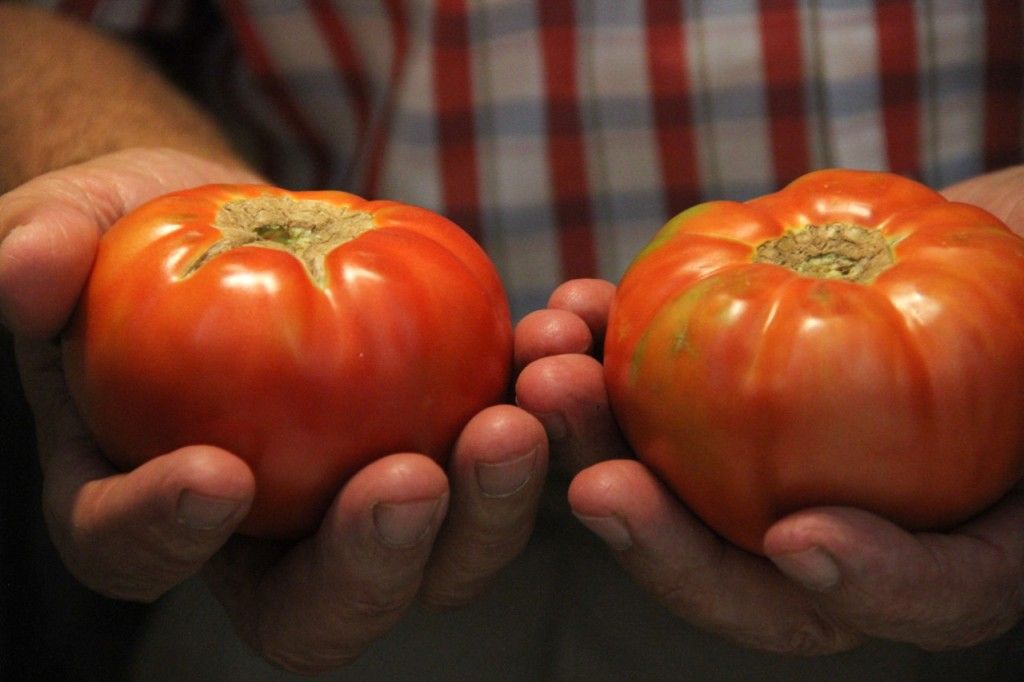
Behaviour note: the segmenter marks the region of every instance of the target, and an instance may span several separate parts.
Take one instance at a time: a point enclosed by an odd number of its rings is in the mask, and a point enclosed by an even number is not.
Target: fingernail
[[[780,570],[790,578],[809,589],[821,592],[830,591],[839,585],[841,576],[837,563],[829,553],[819,547],[813,547],[803,551],[773,556],[772,560]]]
[[[236,514],[241,505],[240,501],[202,495],[186,489],[180,495],[177,506],[177,520],[187,527],[196,530],[214,530],[221,527]]]
[[[629,549],[632,545],[632,537],[626,525],[621,519],[614,515],[606,516],[588,516],[576,514],[577,518],[588,528],[602,539],[613,549],[617,551],[623,551]]]
[[[439,504],[439,498],[401,503],[379,503],[373,510],[374,523],[384,544],[398,548],[413,547],[427,537]]]
[[[490,498],[503,498],[511,496],[523,488],[530,479],[533,473],[537,450],[533,449],[526,454],[505,462],[493,463],[479,462],[476,467],[477,482],[483,496]]]
[[[543,425],[550,440],[562,440],[567,436],[568,432],[567,425],[562,415],[558,413],[545,413],[536,415]]]

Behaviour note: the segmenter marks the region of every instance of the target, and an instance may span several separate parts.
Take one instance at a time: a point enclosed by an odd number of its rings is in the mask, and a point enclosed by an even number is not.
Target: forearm
[[[166,146],[232,164],[241,163],[214,122],[131,49],[68,20],[41,11],[9,3],[0,3],[0,152],[0,193],[37,175],[119,149],[138,146]]]

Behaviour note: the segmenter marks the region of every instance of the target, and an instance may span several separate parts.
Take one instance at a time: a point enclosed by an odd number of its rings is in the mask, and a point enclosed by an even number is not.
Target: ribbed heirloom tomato
[[[961,522],[998,500],[1020,479],[1024,465],[1024,242],[987,211],[948,200],[922,185],[891,174],[838,170],[810,173],[776,193],[743,203],[714,201],[691,208],[672,219],[633,262],[621,282],[611,310],[604,360],[612,408],[634,450],[713,530],[750,551],[761,552],[764,533],[773,522],[794,511],[816,505],[850,505],[876,512],[910,529],[939,529]]]
[[[266,186],[205,186],[160,197],[119,220],[101,240],[93,270],[63,346],[72,396],[105,454],[126,469],[181,446],[204,443],[223,447],[245,459],[254,471],[257,487],[255,503],[240,531],[262,537],[293,538],[312,531],[345,479],[375,458],[399,451],[421,452],[443,462],[461,427],[479,410],[502,399],[510,377],[511,323],[507,300],[495,268],[478,245],[453,223],[427,210],[388,201],[367,201],[343,192],[290,192]]]

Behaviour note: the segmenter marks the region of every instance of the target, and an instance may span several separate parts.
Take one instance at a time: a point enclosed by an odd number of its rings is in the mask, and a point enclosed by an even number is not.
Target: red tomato
[[[604,364],[613,410],[634,450],[713,530],[748,550],[761,553],[764,532],[779,518],[806,507],[847,504],[876,512],[910,529],[940,529],[961,522],[1000,499],[1024,473],[1024,242],[992,215],[974,206],[950,202],[921,184],[890,174],[828,169],[806,175],[779,192],[743,203],[716,201],[694,207],[673,218],[638,256],[621,281],[610,315]]]
[[[109,458],[125,469],[187,444],[214,444],[240,455],[253,468],[257,484],[256,501],[240,531],[259,536],[290,539],[313,531],[345,479],[375,458],[395,452],[416,451],[443,462],[462,426],[479,410],[504,398],[510,376],[512,326],[507,301],[495,268],[477,244],[453,223],[429,211],[390,201],[367,201],[343,192],[291,192],[264,186],[206,186],[161,197],[119,220],[103,237],[88,285],[64,343],[70,388],[88,426]]]

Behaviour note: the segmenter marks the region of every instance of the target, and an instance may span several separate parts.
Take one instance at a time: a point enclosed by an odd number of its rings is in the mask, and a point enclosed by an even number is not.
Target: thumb
[[[32,338],[50,338],[57,334],[71,313],[92,263],[99,235],[121,216],[151,198],[183,188],[213,182],[253,182],[259,179],[250,171],[226,166],[170,149],[132,149],[111,154],[40,176],[0,196],[0,315],[15,335]]]
[[[195,573],[221,548],[250,509],[255,487],[251,471],[240,459],[222,450],[205,446],[190,446],[156,458],[130,472],[94,478],[98,467],[82,465],[89,460],[71,449],[48,459],[44,503],[51,534],[67,567],[78,580],[98,592],[116,598],[150,602]]]

